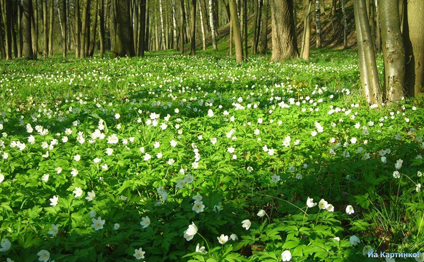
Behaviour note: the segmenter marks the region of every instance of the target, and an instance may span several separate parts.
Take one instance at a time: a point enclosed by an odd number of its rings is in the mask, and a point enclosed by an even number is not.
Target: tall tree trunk
[[[211,34],[213,49],[216,50],[218,49],[217,45],[216,36],[215,27],[214,18],[213,5],[212,0],[208,0],[209,4],[209,18],[210,22]]]
[[[405,53],[402,36],[400,28],[400,22],[398,0],[379,0],[379,5],[381,17],[381,27],[383,46],[384,63],[385,73],[384,82],[386,93],[386,98],[388,103],[397,102],[401,100],[404,96],[403,88],[404,84],[405,64]]]
[[[132,36],[130,16],[130,0],[112,0],[113,9],[115,20],[114,29],[115,35],[114,34],[115,42],[113,53],[117,56],[134,56],[134,49],[133,45]]]
[[[162,0],[159,0],[159,6],[160,16],[161,34],[161,47],[164,51],[165,50],[167,49],[165,35],[164,18],[163,11]]]
[[[233,27],[231,19],[230,18],[229,35],[229,56],[232,57],[233,53]]]
[[[254,13],[253,30],[252,43],[251,50],[252,54],[257,54],[257,44],[258,34],[259,30],[258,25],[260,23],[259,18],[259,11],[260,13],[259,4],[259,0],[254,0]]]
[[[67,2],[66,0],[62,0],[62,8],[61,10],[58,3],[58,11],[61,28],[62,46],[62,57],[65,58],[67,54],[67,37],[66,33],[67,29],[67,15],[66,10],[67,12],[66,3]]]
[[[342,7],[343,19],[343,43],[345,50],[348,46],[348,31],[347,16],[345,6],[345,0],[341,0]]]
[[[293,0],[271,0],[272,39],[272,54],[271,61],[283,61],[290,58],[299,56],[298,55],[296,40],[296,35],[294,22],[293,7]]]
[[[6,60],[8,60],[12,59],[12,0],[1,0],[2,6],[2,15],[4,28],[5,32],[4,34],[5,42],[5,46]]]
[[[407,11],[406,13],[407,17],[404,18],[405,24],[404,32],[405,38],[406,60],[406,87],[409,96],[424,96],[424,31],[421,26],[424,24],[424,1],[420,0],[409,0],[406,7]]]
[[[201,28],[202,38],[203,50],[206,50],[206,40],[205,31],[203,15],[201,4],[200,2],[199,4],[199,10],[200,18]]]
[[[184,31],[186,26],[185,13],[184,0],[180,0],[181,8],[180,28],[180,54],[184,54]]]
[[[90,20],[90,12],[91,0],[85,0],[85,2],[83,6],[83,13],[81,31],[81,39],[80,54],[80,58],[84,58],[88,56],[88,51],[87,47],[89,44],[90,38],[89,40]]]
[[[23,46],[22,54],[25,59],[29,60],[33,59],[32,41],[31,30],[31,26],[32,4],[32,0],[23,0],[23,9],[22,24]]]
[[[260,54],[266,54],[267,52],[267,47],[268,27],[268,16],[269,4],[269,0],[264,0],[262,9],[262,20],[261,37]]]
[[[100,0],[99,13],[99,20],[100,18],[99,25],[99,31],[100,53],[100,57],[102,57],[104,56],[105,46],[105,19],[104,4],[104,0]]]
[[[196,4],[197,0],[191,0],[192,5],[191,6],[191,43],[191,55],[195,55],[195,48],[196,50],[195,41],[196,21]]]
[[[304,0],[304,28],[302,40],[301,57],[305,61],[309,60],[310,52],[310,47],[311,29],[311,25],[310,27],[311,22],[310,13],[311,15],[312,0]]]
[[[141,0],[141,2],[139,6],[140,10],[140,19],[141,21],[139,31],[139,42],[138,46],[139,48],[138,55],[140,56],[144,56],[145,50],[145,42],[146,22],[146,0]]]
[[[172,0],[172,13],[173,31],[173,49],[176,51],[178,48],[178,37],[177,28],[176,11],[176,0]]]
[[[19,59],[21,56],[22,58],[22,47],[23,43],[22,34],[22,13],[23,13],[21,4],[18,4],[17,7],[18,8],[17,15],[17,32],[18,40],[17,49]],[[32,27],[32,33],[33,49],[33,53],[35,52],[34,47],[34,43],[35,27]],[[34,9],[35,11],[36,9],[36,4]],[[33,25],[33,23],[30,24]],[[1,31],[0,33],[1,35]]]
[[[316,26],[316,48],[321,48],[321,15],[320,4],[320,0],[316,0],[315,4]]]
[[[49,0],[49,55],[52,56],[53,56],[53,46],[54,40],[53,36],[54,28],[54,4],[53,0]]]
[[[49,45],[48,38],[49,34],[48,33],[48,10],[47,1],[49,0],[42,0],[43,10],[43,25],[44,47],[43,54],[45,59],[46,59],[49,53],[48,49]]]
[[[145,32],[145,43],[144,50],[147,51],[149,50],[149,41],[151,37],[150,36],[150,12],[148,11],[148,7],[151,6],[147,3],[149,3],[149,0],[146,0],[146,20],[145,24],[146,28]]]
[[[12,19],[12,41],[13,51],[15,58],[18,58],[18,43],[16,33],[17,35],[16,29],[15,31],[15,26],[17,23],[17,7],[13,5],[12,6],[12,15],[11,13]]]
[[[98,19],[99,4],[99,0],[96,0],[95,9],[94,19],[93,24],[91,36],[92,39],[91,40],[89,36],[90,42],[88,56],[93,57],[96,45],[96,34]],[[89,27],[88,30],[90,29]]]
[[[366,9],[366,5],[365,0],[355,0],[354,3],[354,8],[356,29],[358,42],[358,47],[359,63],[362,88],[363,88],[364,94],[366,101],[370,104],[381,104],[381,93],[379,87],[379,82],[375,56],[374,47],[372,42]]]
[[[236,57],[236,62],[242,62],[243,60],[243,54],[241,37],[239,24],[237,12],[236,0],[229,0],[230,11],[232,28],[233,34],[233,38],[235,47]]]
[[[381,51],[381,42],[382,42],[381,38],[381,34],[380,17],[380,12],[377,10],[379,9],[378,5],[378,1],[376,0],[375,1],[375,7],[377,11],[376,14],[376,38],[375,40],[376,52],[380,53]]]
[[[38,31],[39,33],[38,26],[38,21],[39,17],[38,12],[38,0],[33,0],[33,13],[31,25],[32,25],[32,30],[31,35],[32,33],[33,51],[33,57],[36,59],[38,55]],[[23,45],[22,38],[22,33],[20,30],[19,34],[20,42],[20,49],[22,49],[22,43]],[[18,16],[21,17],[21,14]]]
[[[243,7],[244,5],[243,12],[243,17],[244,21],[243,24],[243,28],[244,34],[243,32],[244,38],[244,60],[248,61],[248,25],[247,8],[247,0],[243,0]]]
[[[80,57],[81,43],[81,25],[80,6],[80,0],[75,0],[74,7],[74,24],[75,44],[75,54],[78,59]],[[42,0],[44,1],[46,0]]]

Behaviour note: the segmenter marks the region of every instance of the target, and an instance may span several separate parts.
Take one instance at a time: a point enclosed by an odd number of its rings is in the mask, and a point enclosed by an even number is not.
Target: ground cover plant
[[[423,251],[424,211],[422,188],[424,167],[422,156],[424,152],[422,100],[406,101],[378,108],[365,105],[358,88],[359,74],[354,51],[321,51],[309,62],[269,63],[266,57],[252,57],[247,63],[237,64],[227,57],[160,55],[137,58],[75,60],[56,58],[38,61],[0,61],[0,222],[1,260],[9,261],[324,261],[404,261],[398,258],[369,258],[366,253],[412,253]],[[408,261],[424,261],[423,254]]]

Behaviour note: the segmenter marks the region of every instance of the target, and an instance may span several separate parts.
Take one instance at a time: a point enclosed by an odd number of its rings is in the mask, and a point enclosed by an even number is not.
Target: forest
[[[424,261],[424,159],[424,29],[424,0],[24,0],[0,0],[0,260],[9,262],[52,261],[195,261],[214,262],[329,261],[333,262]]]

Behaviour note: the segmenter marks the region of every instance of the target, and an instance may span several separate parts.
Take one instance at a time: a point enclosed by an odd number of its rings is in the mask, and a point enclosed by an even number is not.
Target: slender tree
[[[99,7],[99,40],[100,48],[99,53],[100,51],[100,57],[102,57],[104,56],[105,46],[105,15],[104,0],[100,0]]]
[[[144,56],[145,50],[145,44],[146,24],[146,0],[141,0],[141,2],[139,6],[140,10],[140,19],[141,21],[139,31],[139,42],[138,49],[139,47],[138,55],[140,56]]]
[[[181,11],[180,26],[180,53],[183,54],[184,54],[184,42],[185,44],[184,37],[184,32],[186,25],[186,17],[185,13],[184,0],[180,0]]]
[[[269,4],[269,0],[264,0],[263,2],[262,13],[261,37],[260,54],[266,54],[267,50],[267,46],[268,30],[268,16]]]
[[[201,3],[199,3],[199,11],[201,27],[202,38],[203,50],[206,50],[206,42],[205,29],[203,16],[202,7]]]
[[[252,43],[251,50],[252,54],[257,54],[258,40],[259,31],[260,17],[260,10],[259,6],[260,6],[259,0],[254,0],[253,4],[254,6],[254,11],[253,30]]]
[[[78,58],[80,57],[81,43],[81,27],[80,8],[80,0],[75,0],[74,5],[74,24],[75,52],[76,57]],[[42,0],[44,1],[46,0]]]
[[[196,50],[195,41],[196,23],[196,6],[197,0],[191,0],[191,40],[190,38],[191,44],[191,55],[195,55],[195,48]]]
[[[345,5],[345,0],[341,0],[342,9],[343,17],[343,43],[345,50],[348,46],[348,28],[347,17]]]
[[[378,0],[380,9],[381,27],[383,45],[384,63],[384,82],[386,94],[386,98],[388,103],[400,101],[404,96],[403,87],[404,87],[405,63],[405,53],[402,36],[400,28],[400,21],[398,0]]]
[[[49,37],[48,30],[48,4],[47,6],[48,0],[42,0],[43,19],[43,28],[44,44],[44,48],[43,52],[44,58],[48,58],[47,57],[49,53],[48,48],[49,47],[48,42],[49,44],[48,37]]]
[[[316,0],[315,5],[315,15],[316,21],[315,19],[316,25],[316,46],[317,48],[321,48],[321,10],[321,4],[320,0]]]
[[[282,61],[294,57],[298,57],[298,52],[297,48],[295,27],[294,23],[293,4],[293,0],[271,0],[272,39],[272,43],[273,44],[271,61]]]
[[[173,49],[176,51],[178,48],[178,40],[177,27],[176,10],[176,0],[172,0],[172,20],[173,28]]]
[[[370,104],[381,104],[382,96],[379,87],[379,82],[374,49],[371,37],[370,30],[366,8],[365,0],[354,0],[354,10],[358,47],[359,65],[360,73],[361,85],[363,89],[365,100]]]
[[[243,54],[241,36],[239,23],[239,19],[237,14],[237,10],[236,1],[234,0],[229,0],[229,2],[231,21],[233,34],[234,46],[235,44],[236,60],[238,62],[242,62],[243,60]]]
[[[310,18],[311,12],[312,0],[304,0],[304,27],[302,39],[301,52],[301,58],[304,60],[309,60],[310,52],[310,48],[311,28],[311,16]]]
[[[22,23],[22,27],[23,45],[22,54],[25,59],[29,60],[33,59],[32,41],[31,30],[31,16],[33,11],[32,10],[32,0],[23,0],[23,10]]]
[[[167,49],[166,44],[165,37],[165,33],[164,16],[163,11],[162,0],[159,0],[159,8],[160,14],[161,36],[161,47],[163,50]]]
[[[48,36],[49,42],[48,41],[49,49],[48,47],[49,52],[49,55],[52,56],[53,54],[53,47],[54,39],[53,35],[54,29],[54,11],[53,6],[54,8],[54,4],[53,0],[49,0],[49,4],[48,6],[49,12],[48,16],[49,20],[49,27],[48,25],[49,32],[48,30],[49,38]]]
[[[213,48],[215,50],[219,49],[218,48],[216,38],[215,24],[214,19],[213,5],[212,0],[208,0],[209,4],[209,19],[211,31],[211,35]],[[216,3],[218,2],[217,0]]]

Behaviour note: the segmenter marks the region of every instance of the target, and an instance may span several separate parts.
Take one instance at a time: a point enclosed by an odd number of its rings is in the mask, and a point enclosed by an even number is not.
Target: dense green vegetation
[[[253,57],[246,63],[238,64],[224,56],[147,55],[143,58],[100,59],[79,60],[56,58],[34,61],[0,61],[0,224],[1,258],[19,261],[131,261],[138,259],[152,261],[394,261],[367,257],[366,251],[411,253],[420,251],[424,243],[423,176],[424,134],[422,100],[404,101],[387,107],[369,108],[364,101],[359,88],[359,73],[355,51],[321,50],[308,62],[269,63],[267,57]],[[408,261],[424,261],[422,254],[420,258]]]

